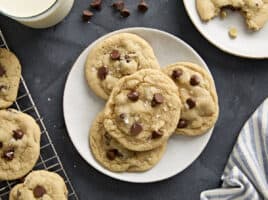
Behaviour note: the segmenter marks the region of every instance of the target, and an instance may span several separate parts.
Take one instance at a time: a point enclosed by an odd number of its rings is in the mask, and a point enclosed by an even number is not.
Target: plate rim
[[[268,55],[266,56],[256,56],[244,54],[242,53],[234,52],[225,48],[220,45],[219,45],[208,37],[207,36],[205,33],[205,31],[195,23],[193,16],[191,15],[189,9],[188,11],[187,1],[189,1],[191,0],[183,0],[183,3],[187,14],[191,21],[194,26],[203,37],[211,44],[215,47],[224,52],[230,55],[236,56],[242,58],[253,59],[257,60],[268,59]],[[192,0],[192,1],[196,1],[197,0]],[[196,11],[197,13],[197,10]]]
[[[182,170],[167,176],[166,177],[154,180],[128,180],[121,177],[117,177],[116,175],[112,174],[108,174],[92,165],[83,155],[79,149],[74,143],[70,133],[69,130],[66,120],[65,102],[66,97],[67,83],[69,81],[71,73],[75,68],[75,66],[81,58],[82,56],[87,50],[90,46],[93,46],[98,42],[111,35],[124,32],[143,31],[150,31],[159,33],[163,35],[165,35],[174,39],[180,42],[192,51],[192,52],[200,61],[204,68],[208,71],[212,78],[214,82],[215,82],[211,72],[209,68],[205,62],[199,54],[188,44],[184,41],[178,37],[172,34],[165,31],[159,30],[154,28],[140,27],[129,27],[131,28],[126,28],[120,29],[110,32],[107,33],[99,37],[95,40],[93,41],[81,51],[79,55],[74,62],[71,67],[68,74],[65,82],[64,89],[62,104],[63,110],[63,116],[65,124],[66,129],[69,137],[73,145],[81,158],[89,165],[96,170],[102,174],[106,176],[114,179],[117,180],[130,183],[137,183],[142,184],[159,182],[173,177],[184,171],[186,169],[193,164],[193,162],[197,160],[207,146],[212,136],[215,126],[212,127],[208,132],[209,136],[207,140],[203,145],[202,149],[194,158],[189,164],[185,166]]]

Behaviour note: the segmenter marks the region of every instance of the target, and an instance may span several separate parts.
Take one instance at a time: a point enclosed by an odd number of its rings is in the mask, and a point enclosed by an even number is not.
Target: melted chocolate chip
[[[180,77],[183,73],[184,72],[180,69],[176,69],[178,70],[173,70],[171,77],[175,80],[179,78],[180,78]]]
[[[6,74],[6,71],[3,66],[0,65],[0,77],[1,77]]]
[[[164,97],[161,95],[163,94],[157,93],[155,95],[154,93],[153,99],[151,103],[151,106],[154,107],[158,105],[163,103],[164,101]]]
[[[94,0],[90,3],[90,7],[94,9],[100,10],[101,8],[102,0]]]
[[[193,86],[199,85],[200,81],[200,79],[197,75],[193,75],[190,79],[190,84]]]
[[[44,187],[38,185],[38,186],[35,187],[33,191],[34,197],[37,198],[41,198],[45,193],[46,195],[46,191]]]
[[[189,109],[191,109],[195,107],[196,105],[196,103],[193,99],[189,98],[186,100],[186,102],[189,107]]]
[[[0,148],[4,147],[3,146],[3,142],[0,142]]]
[[[10,148],[12,149],[9,149],[3,152],[3,158],[8,161],[9,161],[13,160],[14,156],[14,148]]]
[[[23,138],[24,134],[21,130],[13,130],[13,138],[17,140],[19,140]]]
[[[135,136],[142,132],[143,128],[139,123],[134,123],[131,127],[130,134],[131,132],[131,135]]]
[[[130,16],[130,11],[126,8],[124,8],[121,10],[120,11],[121,16],[126,18],[126,17]]]
[[[132,91],[128,93],[127,96],[129,100],[133,101],[137,101],[139,98],[139,93],[136,91]]]
[[[178,124],[177,127],[178,128],[186,128],[188,125],[188,121],[184,119],[180,119]]]
[[[106,67],[100,67],[98,70],[97,74],[100,80],[102,80],[106,79],[106,77],[108,74],[108,68]]]
[[[146,12],[147,11],[149,7],[147,3],[146,4],[145,0],[141,0],[139,4],[138,5],[138,10],[142,12]]]
[[[107,158],[110,160],[114,160],[119,154],[118,150],[116,149],[111,149],[107,151],[106,154]]]
[[[112,52],[110,54],[110,58],[113,60],[119,60],[120,58],[120,52],[117,50],[112,50]]]
[[[88,21],[89,21],[94,14],[90,11],[88,10],[84,10],[82,15],[82,19],[87,22]]]
[[[163,135],[164,134],[160,131],[153,131],[152,134],[152,139],[156,139],[162,137]]]
[[[118,0],[112,4],[112,7],[118,11],[120,11],[124,8],[124,4],[125,5],[123,0]]]

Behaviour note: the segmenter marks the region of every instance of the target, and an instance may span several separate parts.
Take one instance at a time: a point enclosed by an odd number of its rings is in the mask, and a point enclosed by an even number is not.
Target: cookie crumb
[[[234,39],[237,38],[238,31],[237,30],[235,27],[232,27],[230,28],[228,33],[229,33],[230,38]]]
[[[221,19],[225,19],[227,16],[227,11],[223,10],[220,12],[220,17]]]

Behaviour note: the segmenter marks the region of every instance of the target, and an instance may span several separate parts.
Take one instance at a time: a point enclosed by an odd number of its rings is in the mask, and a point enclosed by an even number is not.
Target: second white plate
[[[130,32],[141,36],[151,44],[162,67],[163,66],[179,61],[191,61],[196,63],[208,70],[208,69],[205,63],[191,47],[176,37],[165,32],[153,29],[143,28],[129,28],[110,33],[99,39],[84,50],[75,63],[69,75],[65,86],[63,106],[64,110],[64,116],[69,135],[74,145],[82,157],[92,166],[99,171],[111,177],[124,181],[140,183],[159,181],[173,176],[188,167],[201,153],[207,144],[212,133],[212,130],[203,136],[197,137],[172,136],[168,144],[167,150],[161,161],[152,169],[143,173],[114,173],[102,167],[94,158],[89,148],[88,135],[91,124],[97,114],[103,109],[105,102],[97,97],[88,87],[84,75],[84,66],[88,53],[95,44],[106,37],[122,32]]]
[[[222,20],[218,17],[214,19],[207,23],[203,23],[200,19],[196,7],[196,0],[183,0],[185,7],[190,18],[195,26],[202,35],[209,41],[217,47],[222,50],[231,54],[238,56],[250,58],[268,58],[268,22],[264,28],[257,32],[253,32],[248,30],[245,23],[244,17],[238,12],[229,12],[228,17]],[[238,36],[236,39],[232,39],[228,36],[228,32],[230,27],[236,27],[238,31]]]

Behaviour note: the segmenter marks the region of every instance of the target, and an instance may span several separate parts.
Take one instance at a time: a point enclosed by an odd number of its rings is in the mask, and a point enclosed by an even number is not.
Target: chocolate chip
[[[136,91],[132,91],[128,93],[127,96],[129,100],[133,101],[137,101],[139,98],[139,93]]]
[[[14,156],[14,148],[10,148],[12,149],[9,149],[3,152],[3,158],[8,161],[9,161],[13,160]]]
[[[118,157],[119,153],[117,149],[111,149],[107,151],[106,154],[107,158],[110,160],[114,160],[116,157],[117,155]]]
[[[141,131],[142,133],[143,127],[138,123],[134,123],[131,127],[130,133],[134,136],[138,135]]]
[[[152,134],[152,139],[156,139],[162,137],[163,135],[164,134],[160,131],[153,131]]]
[[[195,107],[196,105],[196,103],[193,99],[189,98],[186,100],[186,102],[189,107],[189,109],[191,109]]]
[[[21,130],[13,130],[13,138],[17,140],[22,139],[24,134]]]
[[[141,0],[139,4],[138,5],[138,10],[142,12],[146,12],[148,9],[148,4],[144,1],[146,0]]]
[[[3,142],[0,142],[0,148],[4,147],[3,146]]]
[[[126,114],[125,113],[121,113],[119,116],[120,119],[124,120],[126,118]]]
[[[120,11],[121,16],[126,18],[127,17],[130,15],[130,11],[126,8],[124,8],[121,10]]]
[[[98,76],[100,80],[104,80],[108,74],[108,68],[106,67],[100,67],[98,70]]]
[[[180,69],[176,69],[178,70],[173,70],[171,77],[175,80],[179,78],[183,73],[184,72]]]
[[[82,19],[87,22],[88,21],[89,21],[94,14],[90,11],[88,10],[84,10],[82,15]]]
[[[120,11],[124,8],[124,1],[122,0],[118,0],[112,4],[112,7],[117,10]]]
[[[155,95],[154,93],[153,99],[151,103],[151,106],[154,107],[158,105],[163,103],[164,101],[164,97],[161,95],[163,94],[157,93]]]
[[[1,77],[6,74],[6,71],[3,66],[0,65],[0,77]]]
[[[35,187],[33,191],[34,197],[37,198],[41,198],[45,193],[46,195],[46,191],[44,187],[38,185],[38,186]]]
[[[180,119],[178,124],[177,127],[178,128],[186,128],[188,124],[188,121],[184,119]]]
[[[113,60],[119,60],[120,58],[120,52],[117,50],[112,50],[112,52],[110,54],[110,58]]]
[[[94,9],[100,10],[101,8],[102,0],[94,0],[90,3],[90,7]]]
[[[193,86],[199,85],[200,81],[199,77],[197,75],[193,75],[190,79],[190,84]]]

